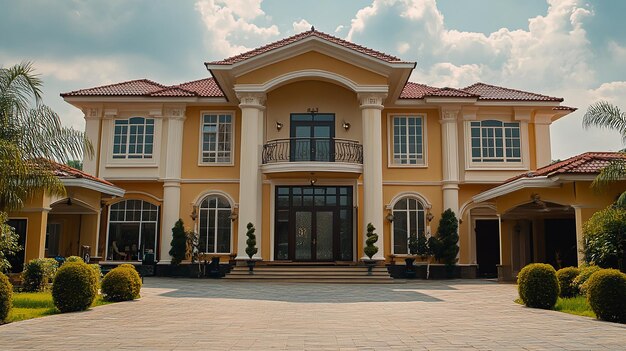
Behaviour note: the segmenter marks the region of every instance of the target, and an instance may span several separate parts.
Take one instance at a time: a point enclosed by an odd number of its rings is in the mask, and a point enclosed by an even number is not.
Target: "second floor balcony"
[[[361,173],[363,160],[363,146],[357,141],[344,139],[324,137],[296,137],[292,138],[269,140],[263,147],[262,161],[265,173],[292,171],[332,171],[356,173]]]

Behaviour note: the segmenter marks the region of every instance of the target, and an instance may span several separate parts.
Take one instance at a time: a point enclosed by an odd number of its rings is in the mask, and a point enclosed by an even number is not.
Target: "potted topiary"
[[[372,259],[374,255],[379,251],[378,247],[374,245],[378,240],[378,236],[375,232],[375,227],[370,223],[368,223],[366,237],[367,235],[366,244],[364,251],[365,255],[370,259],[363,260],[367,267],[368,271],[368,275],[372,275],[373,268],[376,264],[376,260]]]
[[[418,235],[414,232],[409,235],[408,241],[408,247],[410,256],[405,258],[406,267],[405,274],[407,278],[415,278],[416,272],[414,267],[415,257],[418,253]]]
[[[256,242],[255,229],[253,223],[247,223],[247,230],[246,235],[248,238],[246,241],[247,246],[245,250],[247,255],[249,256],[249,260],[247,260],[247,264],[249,269],[249,274],[253,274],[253,269],[255,265],[255,260],[252,259],[253,257],[258,251],[256,247]]]

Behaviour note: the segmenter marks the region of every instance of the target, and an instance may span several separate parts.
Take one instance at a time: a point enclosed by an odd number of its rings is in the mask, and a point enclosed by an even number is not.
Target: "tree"
[[[172,233],[171,248],[168,254],[172,257],[171,264],[176,265],[180,264],[186,257],[187,249],[187,236],[182,219],[179,219],[175,224],[172,229]]]
[[[378,240],[378,235],[374,232],[376,229],[371,223],[367,223],[367,230],[366,237],[367,235],[366,244],[364,251],[365,255],[371,260],[373,256],[377,253],[379,249],[375,244]]]
[[[622,111],[616,106],[605,101],[600,101],[589,106],[583,118],[583,126],[587,129],[591,127],[597,127],[614,130],[620,133],[623,143],[626,143],[626,112]],[[592,184],[593,189],[599,190],[616,181],[623,180],[626,176],[626,159],[617,159],[612,161],[601,171]],[[616,205],[626,208],[626,191],[619,196]]]
[[[622,272],[626,270],[625,264],[626,254],[626,210],[618,206],[611,206],[603,210],[596,212],[583,226],[583,251],[586,263],[593,263],[604,268],[619,268]]]
[[[437,232],[437,240],[440,242],[436,245],[437,249],[435,253],[435,258],[442,261],[444,263],[449,266],[455,265],[457,261],[457,257],[459,250],[458,243],[459,239],[458,230],[458,221],[454,213],[451,209],[448,209],[442,213]]]
[[[12,256],[16,254],[21,248],[19,244],[19,236],[15,232],[13,228],[6,223],[8,217],[6,213],[0,212],[0,272],[9,272],[11,265],[8,256]]]
[[[246,254],[248,255],[251,260],[258,251],[258,249],[256,246],[256,238],[254,225],[252,223],[248,223],[247,225],[247,229],[246,236],[249,238],[245,241],[247,246],[245,250]]]
[[[423,257],[425,257],[429,255],[430,254],[430,250],[428,246],[428,241],[424,232],[425,231],[421,231],[418,236],[417,239],[417,254]]]

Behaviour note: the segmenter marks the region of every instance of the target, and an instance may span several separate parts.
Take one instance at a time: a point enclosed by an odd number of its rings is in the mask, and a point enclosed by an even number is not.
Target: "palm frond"
[[[616,201],[614,205],[619,208],[626,209],[626,192],[622,192]]]
[[[604,168],[600,172],[593,181],[591,187],[597,190],[600,190],[606,187],[610,184],[616,181],[623,180],[626,176],[626,160],[621,159],[617,159],[612,161]]]
[[[19,115],[24,113],[28,110],[30,105],[33,100],[38,104],[40,103],[42,94],[41,88],[43,83],[37,74],[34,73],[34,68],[31,62],[23,62],[8,68],[0,68],[0,101],[2,101],[2,112],[1,114],[3,118],[10,115],[15,114]]]
[[[614,130],[620,133],[623,142],[626,143],[626,112],[621,111],[617,106],[605,101],[599,101],[589,106],[583,118],[583,128],[597,127]]]

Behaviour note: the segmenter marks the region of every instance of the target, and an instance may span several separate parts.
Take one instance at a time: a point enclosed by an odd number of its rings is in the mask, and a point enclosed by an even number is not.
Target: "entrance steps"
[[[283,264],[269,264],[255,266],[251,275],[247,266],[236,266],[224,278],[233,281],[260,281],[283,282],[324,283],[358,284],[369,283],[394,283],[394,280],[390,276],[386,267],[382,266],[373,267],[371,276],[367,272],[367,267],[363,266],[347,265],[294,264],[292,265]]]

